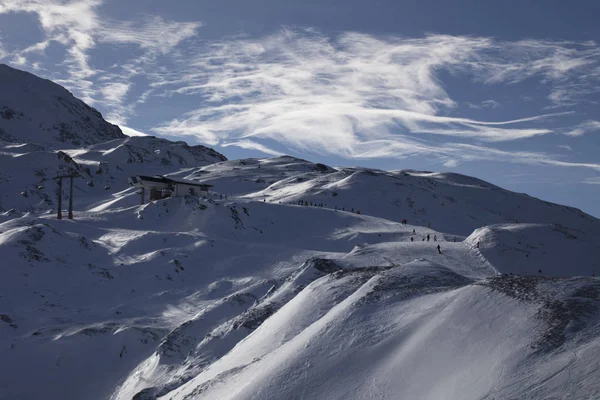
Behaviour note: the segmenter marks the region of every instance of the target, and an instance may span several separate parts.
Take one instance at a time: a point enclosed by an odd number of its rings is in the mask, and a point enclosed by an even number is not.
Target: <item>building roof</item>
[[[166,184],[182,184],[204,188],[208,188],[214,186],[210,184],[201,183],[193,181],[178,179],[173,179],[163,176],[159,175],[153,176],[145,176],[139,175],[131,178],[136,178],[141,181],[152,182]],[[132,179],[134,183],[137,180]]]

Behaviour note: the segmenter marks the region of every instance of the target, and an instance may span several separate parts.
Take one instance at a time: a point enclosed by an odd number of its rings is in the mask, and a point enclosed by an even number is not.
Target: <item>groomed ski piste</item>
[[[142,204],[133,187],[110,194],[100,192],[80,196],[74,220],[56,220],[55,213],[4,212],[0,226],[0,252],[2,259],[0,345],[2,399],[35,398],[88,399],[502,399],[597,398],[600,394],[599,281],[592,276],[598,267],[599,221],[577,210],[545,202],[460,175],[410,171],[389,172],[356,168],[333,168],[289,157],[229,161],[176,171],[170,175],[215,184],[212,195],[177,197]]]

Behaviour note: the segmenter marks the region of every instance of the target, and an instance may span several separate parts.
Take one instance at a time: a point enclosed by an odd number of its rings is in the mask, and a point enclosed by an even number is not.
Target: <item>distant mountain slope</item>
[[[54,147],[80,147],[126,137],[117,126],[106,122],[98,111],[76,98],[63,87],[49,80],[45,80],[27,72],[12,68],[4,64],[0,64],[0,140],[15,143],[34,143]]]
[[[600,220],[573,208],[544,201],[527,195],[506,190],[479,179],[459,174],[426,172],[410,170],[386,171],[363,168],[334,168],[287,156],[277,158],[234,160],[202,167],[186,177],[214,184],[218,191],[233,193],[248,199],[297,205],[299,201],[362,213],[399,222],[406,218],[410,224],[428,226],[437,231],[466,236],[481,226],[503,223],[556,223],[576,229],[600,231]]]

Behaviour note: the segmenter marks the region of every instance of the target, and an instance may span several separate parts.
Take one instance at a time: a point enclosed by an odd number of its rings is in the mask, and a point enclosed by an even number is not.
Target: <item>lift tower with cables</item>
[[[54,178],[58,181],[58,202],[57,219],[62,219],[62,179],[66,178],[70,178],[69,187],[69,200],[68,219],[73,219],[73,179],[80,176],[79,174],[74,172],[64,173],[63,174],[59,173],[58,176]]]

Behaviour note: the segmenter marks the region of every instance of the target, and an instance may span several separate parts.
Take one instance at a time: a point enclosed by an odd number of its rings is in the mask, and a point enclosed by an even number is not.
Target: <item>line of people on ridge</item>
[[[298,205],[305,206],[310,206],[323,208],[323,207],[327,208],[327,204],[325,203],[318,203],[310,201],[299,199],[296,204]],[[361,211],[358,209],[351,208],[350,212],[355,213],[360,215]],[[346,211],[344,207],[340,207],[336,206],[334,206],[335,211],[341,210],[342,211]]]

